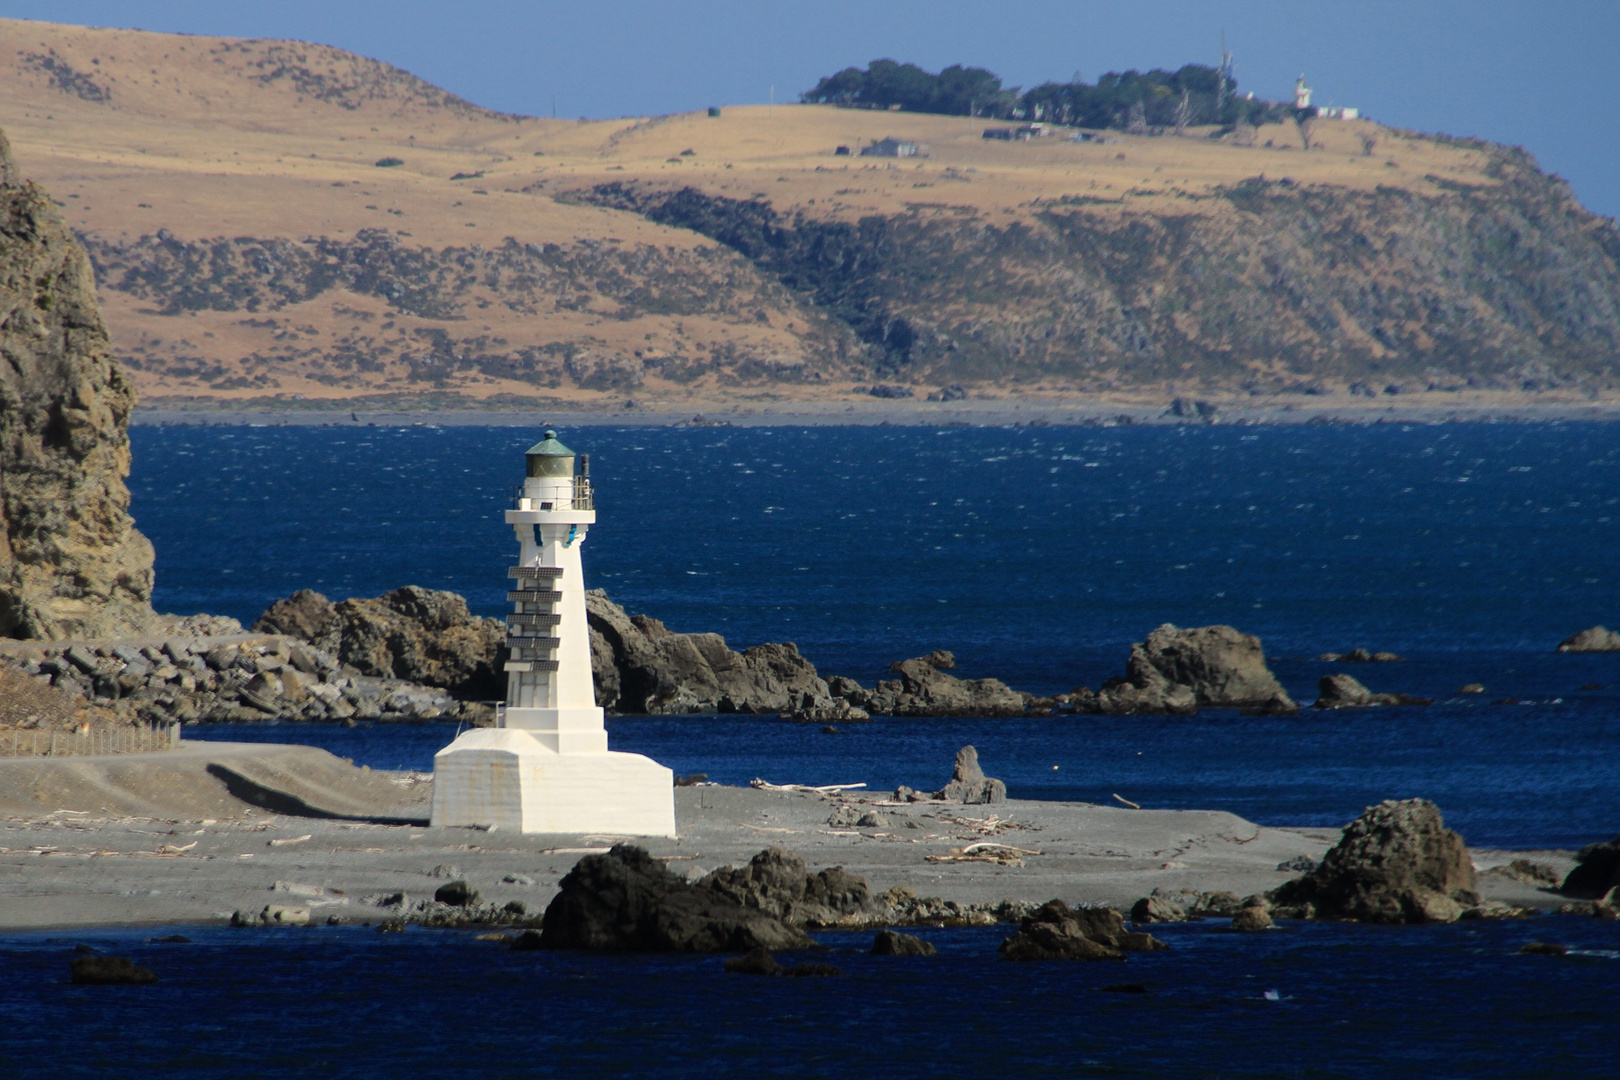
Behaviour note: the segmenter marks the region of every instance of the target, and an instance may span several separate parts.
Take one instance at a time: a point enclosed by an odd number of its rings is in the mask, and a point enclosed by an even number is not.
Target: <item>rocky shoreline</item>
[[[460,595],[408,586],[377,597],[337,601],[305,589],[270,606],[248,632],[233,620],[207,616],[166,619],[164,635],[99,642],[41,641],[0,643],[1,662],[115,721],[131,723],[300,721],[323,722],[458,720],[478,726],[494,723],[494,702],[503,696],[504,623],[472,614]],[[957,659],[947,650],[890,663],[891,677],[867,686],[846,676],[823,676],[792,642],[763,643],[737,652],[717,633],[677,633],[649,615],[631,615],[599,589],[586,594],[596,699],[610,712],[651,715],[716,714],[776,715],[831,727],[877,716],[998,718],[1058,715],[1192,715],[1204,708],[1229,708],[1256,715],[1292,715],[1300,709],[1270,671],[1260,639],[1229,626],[1181,628],[1165,623],[1131,646],[1123,675],[1052,697],[1020,691],[995,678],[964,679],[952,674]],[[1315,710],[1431,705],[1433,699],[1397,692],[1375,692],[1345,671],[1321,676]],[[1620,636],[1596,626],[1561,642],[1559,653],[1610,651]],[[1396,654],[1359,648],[1317,657],[1326,663],[1398,665]],[[7,721],[24,730],[30,719]]]

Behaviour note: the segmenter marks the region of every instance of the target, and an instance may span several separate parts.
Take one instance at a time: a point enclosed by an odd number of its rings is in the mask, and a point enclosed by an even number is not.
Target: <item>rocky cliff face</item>
[[[948,213],[925,208],[852,222],[782,214],[761,197],[742,201],[689,187],[672,191],[633,183],[600,184],[580,197],[702,233],[724,243],[847,324],[877,352],[880,373],[914,382],[1054,381],[1082,390],[1177,382],[1230,389],[1384,389],[1611,387],[1620,379],[1620,229],[1582,209],[1563,180],[1544,174],[1522,150],[1477,143],[1491,158],[1481,184],[1432,178],[1424,192],[1388,186],[1369,191],[1257,177],[1204,194],[1106,199],[1067,196],[1005,223],[963,207]]]
[[[153,548],[133,526],[125,483],[130,461],[127,426],[135,395],[112,359],[88,260],[42,189],[19,178],[4,136],[0,135],[0,550],[0,636],[19,638],[114,637],[143,633],[152,621]]]

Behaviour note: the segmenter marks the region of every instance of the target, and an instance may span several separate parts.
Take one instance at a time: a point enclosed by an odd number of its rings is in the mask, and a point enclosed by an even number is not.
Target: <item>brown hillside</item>
[[[94,257],[116,349],[147,401],[168,397],[348,399],[380,395],[664,403],[840,394],[874,380],[1065,393],[1178,385],[1268,390],[1377,384],[1518,389],[1527,384],[1596,393],[1611,385],[1620,305],[1620,239],[1523,157],[1486,144],[1425,139],[1358,122],[1319,122],[1309,153],[1294,128],[1262,127],[1251,146],[1206,136],[1119,136],[1104,144],[984,141],[983,121],[802,106],[584,123],[507,116],[480,109],[390,66],[319,45],[96,30],[0,19],[1,117],[24,173],[48,185]],[[890,134],[930,144],[926,161],[834,156]]]

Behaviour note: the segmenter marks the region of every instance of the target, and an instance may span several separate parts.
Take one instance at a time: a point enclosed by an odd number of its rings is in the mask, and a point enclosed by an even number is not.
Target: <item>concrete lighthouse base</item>
[[[433,826],[493,826],[523,833],[596,833],[643,836],[676,836],[672,771],[641,755],[606,751],[559,754],[524,729],[494,728],[468,730],[435,756],[432,822]]]

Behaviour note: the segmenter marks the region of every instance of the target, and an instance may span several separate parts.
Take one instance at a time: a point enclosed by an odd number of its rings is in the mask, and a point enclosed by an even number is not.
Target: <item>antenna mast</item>
[[[1216,120],[1220,123],[1220,117],[1223,115],[1232,71],[1232,55],[1226,46],[1224,27],[1221,32],[1221,48],[1220,63],[1218,71],[1218,84],[1216,110]]]

